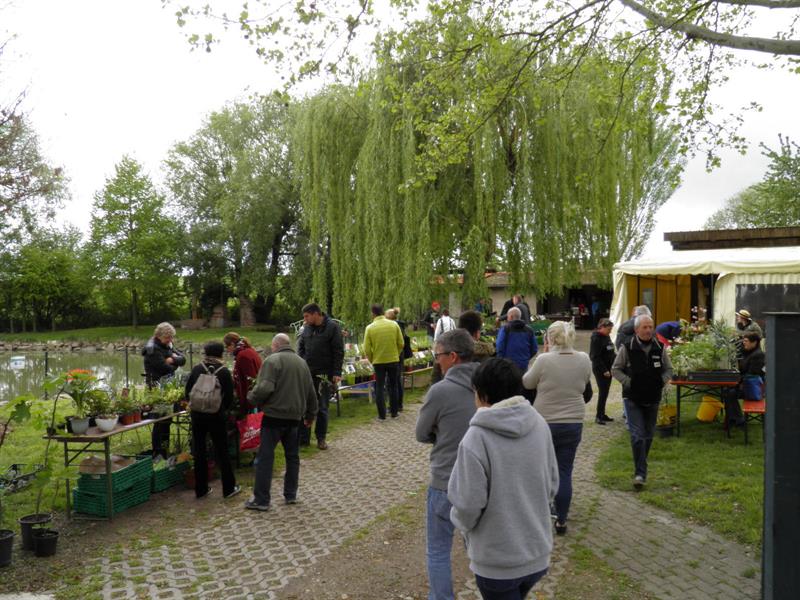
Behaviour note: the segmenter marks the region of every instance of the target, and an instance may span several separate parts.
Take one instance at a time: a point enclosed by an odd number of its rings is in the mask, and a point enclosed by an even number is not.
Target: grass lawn
[[[641,500],[685,518],[701,523],[732,539],[760,548],[763,516],[764,450],[761,424],[749,424],[750,443],[744,446],[743,431],[736,429],[728,440],[720,423],[700,423],[695,416],[697,403],[682,403],[681,437],[655,438],[649,457],[647,487],[637,495]],[[631,489],[632,473],[632,458],[628,433],[625,432],[612,442],[597,462],[597,473],[601,484],[609,488],[627,491]]]
[[[136,328],[128,326],[114,327],[101,327],[71,330],[16,333],[0,333],[0,341],[34,342],[65,341],[106,343],[127,340],[135,340],[143,344],[152,336],[156,325],[142,325]],[[254,346],[267,347],[275,334],[275,327],[261,326],[240,328],[235,326],[225,328],[213,328],[197,330],[183,329],[177,327],[176,345],[180,347],[189,342],[196,343],[203,343],[210,340],[221,340],[228,331],[235,331],[248,338]]]
[[[0,333],[0,341],[11,342],[37,342],[42,343],[47,341],[108,343],[134,340],[143,345],[152,335],[156,325],[142,325],[137,328],[127,326],[101,327],[71,330],[16,333]],[[181,347],[188,343],[201,344],[211,340],[220,341],[227,332],[234,331],[248,338],[254,346],[265,348],[269,346],[276,332],[275,326],[267,325],[259,325],[252,327],[238,327],[234,325],[224,328],[211,328],[196,330],[176,328],[176,346]],[[412,337],[417,337],[427,348],[427,336],[424,330],[406,332]],[[359,341],[363,340],[363,330],[359,330]]]

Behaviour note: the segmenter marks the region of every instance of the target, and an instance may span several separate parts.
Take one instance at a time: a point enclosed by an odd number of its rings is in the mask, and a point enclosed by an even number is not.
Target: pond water
[[[137,352],[129,351],[127,358],[125,352],[67,352],[59,353],[38,351],[32,352],[23,352],[0,353],[0,404],[4,403],[15,396],[28,393],[38,395],[42,394],[44,381],[70,369],[87,369],[96,374],[99,378],[113,387],[120,387],[126,383],[126,371],[129,384],[139,384],[144,383],[143,357]],[[187,354],[187,364],[182,369],[188,372],[192,359]],[[47,375],[44,369],[47,363]]]

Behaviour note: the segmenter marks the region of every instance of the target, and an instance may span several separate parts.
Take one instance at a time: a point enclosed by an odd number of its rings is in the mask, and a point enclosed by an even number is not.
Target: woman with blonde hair
[[[567,529],[566,523],[572,496],[572,470],[577,449],[581,440],[585,406],[592,394],[590,379],[592,371],[591,362],[587,354],[574,350],[575,330],[571,322],[557,321],[550,325],[546,335],[545,352],[539,355],[531,368],[522,376],[525,389],[536,390],[535,407],[549,425],[559,470],[559,485],[555,500],[556,521],[555,525],[556,533],[563,536]]]
[[[235,332],[228,332],[223,339],[223,344],[228,352],[232,353],[234,357],[233,380],[236,393],[239,403],[239,412],[241,417],[251,409],[247,399],[247,394],[250,388],[251,381],[255,380],[262,365],[262,359],[246,337],[241,336]]]

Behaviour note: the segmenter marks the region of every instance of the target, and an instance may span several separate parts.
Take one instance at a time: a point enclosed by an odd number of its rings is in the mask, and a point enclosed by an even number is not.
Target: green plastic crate
[[[114,493],[113,514],[116,514],[149,500],[151,483],[150,478],[138,480],[129,489]],[[73,490],[73,508],[77,512],[99,516],[108,516],[107,494],[87,491],[79,487]]]
[[[142,480],[150,481],[152,470],[152,458],[148,456],[144,457],[138,457],[136,462],[118,471],[112,473],[112,489],[114,494],[129,489],[136,483]],[[106,485],[107,477],[105,473],[100,474],[80,474],[78,482],[78,488],[86,492],[91,492],[105,494],[107,490]]]
[[[167,467],[153,470],[151,492],[161,492],[184,481],[184,474],[190,467],[190,463],[186,461],[177,464],[171,467]]]

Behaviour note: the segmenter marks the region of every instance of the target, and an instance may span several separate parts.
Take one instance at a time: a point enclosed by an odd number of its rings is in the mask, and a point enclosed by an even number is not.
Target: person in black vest
[[[220,468],[224,498],[230,498],[241,492],[241,487],[237,484],[228,453],[226,425],[226,410],[232,406],[234,401],[234,386],[232,374],[221,359],[225,348],[221,342],[210,342],[204,345],[204,360],[193,368],[186,383],[185,390],[186,398],[189,398],[192,390],[201,375],[207,373],[212,374],[219,380],[222,401],[218,412],[211,414],[191,410],[192,437],[195,477],[195,492],[198,499],[205,497],[211,492],[208,479],[206,436],[210,436],[213,445],[217,463]]]
[[[598,398],[595,423],[603,425],[614,420],[607,416],[605,410],[612,379],[611,368],[616,357],[615,347],[609,335],[614,324],[609,319],[603,318],[599,322],[596,330],[592,333],[590,345],[590,357],[592,364],[592,369],[598,388]]]
[[[654,337],[654,320],[648,315],[638,315],[634,322],[634,336],[628,343],[621,346],[611,370],[613,376],[623,385],[623,400],[627,413],[635,471],[633,484],[635,489],[639,490],[644,486],[647,476],[647,457],[652,443],[663,387],[672,378],[672,366],[668,355],[661,344]]]

